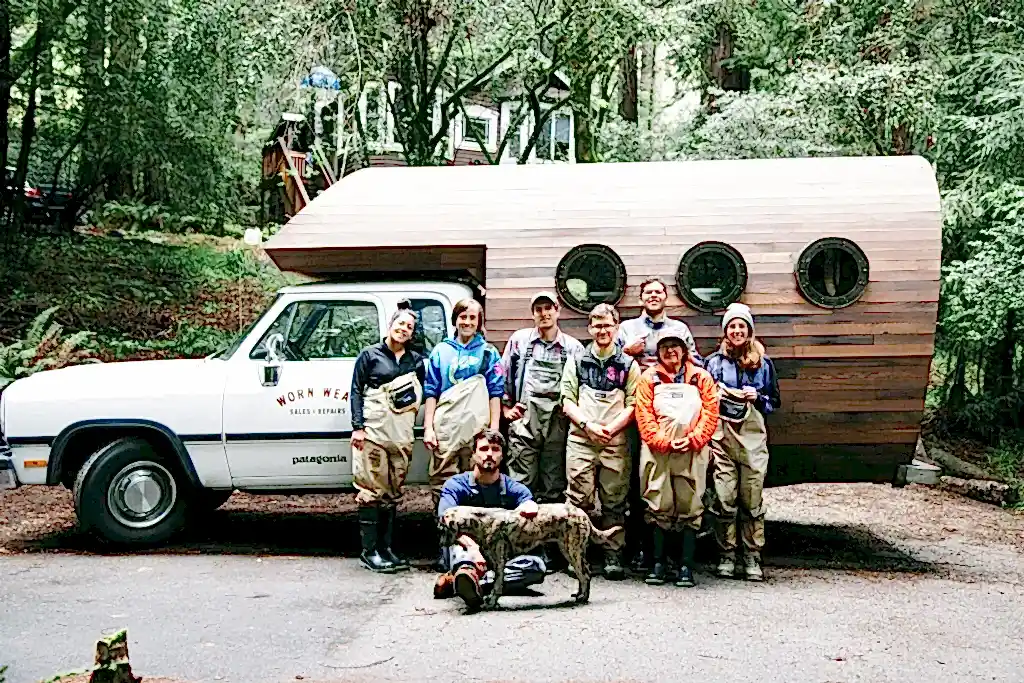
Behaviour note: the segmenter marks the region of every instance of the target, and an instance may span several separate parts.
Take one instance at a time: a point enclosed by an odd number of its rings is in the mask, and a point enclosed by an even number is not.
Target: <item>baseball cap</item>
[[[558,299],[556,295],[549,291],[540,291],[532,296],[530,304],[531,310],[537,302],[545,299],[549,301],[553,304],[558,305]]]
[[[658,346],[669,340],[675,340],[686,349],[686,342],[680,334],[679,332],[669,329],[659,332],[656,342]]]

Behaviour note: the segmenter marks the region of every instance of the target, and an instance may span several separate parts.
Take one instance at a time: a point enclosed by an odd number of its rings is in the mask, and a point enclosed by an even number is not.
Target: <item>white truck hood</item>
[[[80,421],[131,418],[148,420],[167,425],[180,422],[183,415],[196,412],[204,415],[206,423],[215,416],[218,432],[220,421],[219,409],[227,370],[227,362],[213,359],[187,359],[183,360],[139,361],[81,365],[41,372],[14,382],[2,394],[4,431],[8,438],[54,436],[67,426]]]

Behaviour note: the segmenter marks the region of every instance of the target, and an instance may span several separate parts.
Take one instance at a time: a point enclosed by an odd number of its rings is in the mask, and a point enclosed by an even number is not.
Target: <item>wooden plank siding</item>
[[[386,273],[406,269],[485,269],[487,324],[490,339],[501,348],[514,329],[530,325],[529,297],[539,289],[555,289],[555,270],[560,259],[577,244],[596,243],[612,248],[627,266],[627,290],[618,304],[624,318],[640,314],[639,283],[654,274],[670,283],[669,312],[689,324],[703,355],[714,351],[720,334],[720,317],[690,310],[679,297],[674,285],[680,257],[695,244],[709,239],[728,243],[740,252],[748,268],[748,282],[740,300],[753,308],[758,332],[779,372],[784,409],[772,418],[773,482],[881,480],[891,478],[895,465],[910,461],[918,435],[933,348],[939,289],[941,241],[938,191],[932,169],[919,157],[878,157],[459,168],[369,169],[350,175],[312,202],[268,243],[267,251],[281,268],[323,277],[342,272]],[[802,249],[823,237],[845,237],[857,243],[870,261],[870,281],[861,299],[845,309],[831,310],[812,305],[799,292],[793,270]],[[563,329],[586,340],[584,316],[563,308]]]

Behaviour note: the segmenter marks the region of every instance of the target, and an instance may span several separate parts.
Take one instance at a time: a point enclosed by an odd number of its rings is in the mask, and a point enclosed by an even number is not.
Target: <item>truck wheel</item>
[[[131,437],[120,439],[105,446],[89,458],[77,475],[73,489],[76,514],[83,527],[114,543],[139,545],[160,543],[181,529],[186,521],[186,506],[191,493],[189,484],[179,472],[178,468],[155,451],[150,443],[143,439]]]

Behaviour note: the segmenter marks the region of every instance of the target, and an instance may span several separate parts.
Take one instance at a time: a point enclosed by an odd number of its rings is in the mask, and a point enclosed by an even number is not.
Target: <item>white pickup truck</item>
[[[159,543],[180,529],[195,514],[221,506],[234,489],[265,492],[345,490],[352,484],[350,390],[355,359],[361,349],[384,338],[388,318],[400,299],[409,298],[421,316],[412,342],[425,352],[451,332],[450,318],[454,303],[473,294],[467,285],[437,282],[300,285],[282,289],[269,309],[228,348],[204,359],[127,362],[78,366],[38,373],[9,385],[0,396],[0,489],[26,485],[63,485],[73,490],[76,512],[82,526],[115,543]],[[428,457],[421,441],[416,445],[408,483],[426,483]]]

